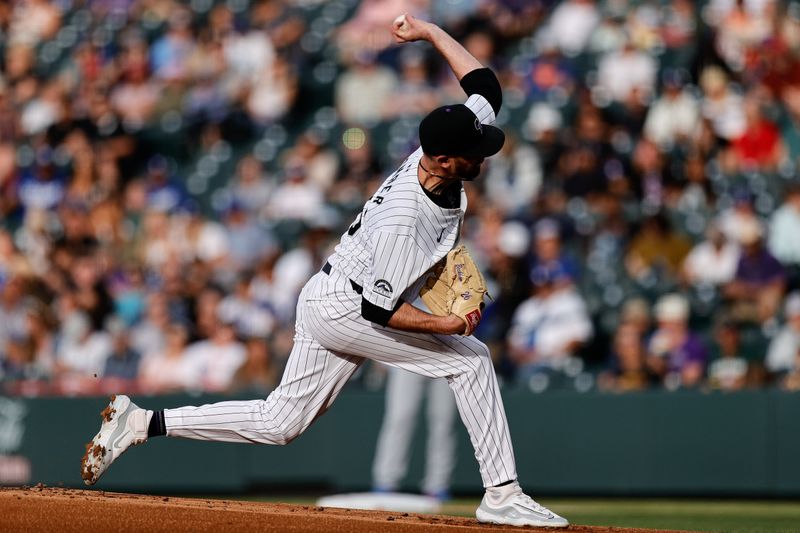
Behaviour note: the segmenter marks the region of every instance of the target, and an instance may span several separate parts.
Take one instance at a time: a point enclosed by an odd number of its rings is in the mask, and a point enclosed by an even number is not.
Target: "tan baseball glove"
[[[465,322],[466,328],[463,335],[470,335],[480,322],[484,303],[484,296],[488,296],[484,278],[466,249],[463,245],[449,252],[445,258],[437,264],[432,274],[420,291],[420,297],[433,314],[440,316],[455,314]]]

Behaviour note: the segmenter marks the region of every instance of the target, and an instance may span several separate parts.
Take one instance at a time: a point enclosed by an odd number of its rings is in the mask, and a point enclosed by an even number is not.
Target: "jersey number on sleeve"
[[[362,219],[365,211],[361,211],[354,222],[352,223],[347,232],[349,236],[353,236],[358,230],[361,227]]]

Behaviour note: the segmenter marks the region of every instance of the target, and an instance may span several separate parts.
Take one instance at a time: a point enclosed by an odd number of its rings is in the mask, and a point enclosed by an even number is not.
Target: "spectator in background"
[[[543,30],[545,38],[552,41],[567,55],[573,57],[583,51],[586,47],[593,31],[601,19],[600,14],[593,0],[565,0],[557,5],[553,11],[549,23]]]
[[[248,27],[246,20],[244,25],[237,24],[232,20],[230,26],[225,30],[225,35],[220,39],[223,47],[223,53],[227,67],[228,83],[227,91],[233,95],[245,93],[251,88],[263,71],[270,68],[276,57],[274,46],[269,36],[262,28]]]
[[[130,266],[123,271],[117,273],[107,282],[114,301],[114,314],[122,320],[125,327],[129,327],[138,322],[146,307],[146,287],[143,272],[137,266]]]
[[[743,1],[731,2],[725,2],[718,1],[712,3],[711,13],[718,16],[717,20],[711,19],[717,24],[717,51],[731,69],[735,71],[742,71],[745,67],[748,51],[759,46],[770,33],[770,6],[776,2],[769,1],[763,2],[747,2]]]
[[[187,198],[186,192],[178,181],[171,176],[170,162],[163,155],[156,155],[149,160],[147,166],[147,173],[145,177],[145,182],[147,190],[147,204],[150,209],[166,213],[173,211],[184,203]]]
[[[144,317],[132,328],[130,341],[133,349],[141,354],[147,355],[161,351],[164,347],[166,330],[171,320],[166,295],[159,291],[152,291],[146,297],[146,307]]]
[[[561,113],[552,106],[544,103],[538,103],[531,106],[525,123],[523,127],[523,137],[532,142],[541,162],[543,176],[549,176],[554,173],[561,154],[563,147],[559,134],[562,128],[563,120]]]
[[[678,192],[667,199],[670,208],[676,209],[683,214],[696,214],[702,216],[702,220],[706,220],[707,214],[712,212],[715,207],[716,196],[706,173],[705,165],[706,161],[701,152],[694,152],[687,155],[682,167],[681,182],[672,183],[673,191]],[[692,232],[693,236],[701,234],[702,228],[696,227],[687,227]]]
[[[168,18],[168,29],[161,37],[154,42],[150,50],[153,72],[156,77],[169,80],[174,79],[182,80],[188,77],[187,66],[195,45],[191,30],[191,24],[192,14],[187,10],[176,6]]]
[[[26,211],[33,210],[42,210],[46,211],[53,210],[63,199],[65,192],[65,177],[63,172],[57,168],[52,158],[53,154],[49,148],[39,149],[36,160],[36,164],[24,170],[22,179],[18,192],[20,204]]]
[[[308,181],[302,166],[295,165],[285,168],[285,179],[274,192],[269,202],[265,208],[265,213],[268,219],[279,221],[303,221],[310,222],[323,210],[324,196],[321,190],[314,184]]]
[[[738,187],[732,192],[733,202],[733,206],[721,211],[717,217],[716,224],[730,242],[739,243],[743,240],[743,233],[749,231],[756,226],[762,231],[762,223],[753,205],[753,196],[749,189],[745,187]]]
[[[218,315],[225,317],[224,320],[234,325],[238,336],[242,338],[267,338],[272,332],[275,326],[275,320],[266,306],[258,305],[254,298],[250,289],[253,277],[252,273],[244,272],[235,280],[233,291],[222,299],[219,304]]]
[[[8,342],[13,338],[24,338],[26,333],[26,321],[25,304],[24,300],[25,296],[26,288],[24,279],[18,276],[14,276],[6,279],[0,290],[0,357],[3,357],[6,352]]]
[[[629,39],[620,51],[613,52],[600,59],[598,66],[597,88],[604,90],[611,100],[618,102],[627,102],[634,93],[640,103],[647,103],[654,94],[657,70],[657,64],[652,56],[636,49],[633,43]]]
[[[711,122],[713,131],[716,136],[727,141],[732,141],[743,135],[747,127],[746,118],[743,109],[743,102],[741,97],[731,89],[727,77],[722,69],[716,66],[708,66],[701,72],[700,83],[704,95],[701,110],[702,116]]]
[[[30,339],[23,337],[11,337],[6,344],[4,357],[0,362],[0,380],[8,381],[39,380],[49,377],[43,370],[36,359],[36,355],[31,344]]]
[[[693,388],[700,385],[705,373],[707,358],[707,349],[700,339],[687,328],[690,310],[688,301],[680,294],[667,294],[659,299],[655,307],[655,315],[657,326],[648,343],[647,367],[669,391],[681,388]]]
[[[786,190],[783,203],[772,215],[769,226],[768,249],[781,263],[792,271],[792,282],[800,286],[800,235],[797,234],[800,227],[800,182],[795,182],[788,186]]]
[[[535,149],[529,144],[512,135],[506,135],[506,142],[500,152],[492,158],[484,179],[487,199],[499,208],[507,216],[522,215],[531,208],[533,201],[541,186],[543,179],[543,175],[539,158]]]
[[[430,83],[424,54],[419,50],[412,47],[402,49],[399,55],[400,65],[400,77],[391,97],[386,103],[385,116],[390,119],[400,117],[416,117],[423,116],[438,105],[439,99],[434,86]]]
[[[562,249],[561,231],[558,222],[549,218],[544,218],[537,222],[533,229],[533,268],[541,266],[556,270],[561,274],[559,281],[570,285],[578,281],[580,277],[579,267],[576,261]]]
[[[374,54],[365,50],[357,52],[349,69],[336,80],[335,95],[336,108],[342,121],[354,124],[373,125],[382,120],[398,81],[395,73],[390,69],[380,64]]]
[[[232,200],[243,207],[248,213],[251,218],[257,218],[259,212],[267,203],[275,185],[265,174],[262,163],[253,155],[246,155],[238,163],[231,188]]]
[[[282,162],[281,168],[292,169],[293,177],[296,173],[305,175],[306,183],[322,192],[330,190],[339,171],[340,164],[338,155],[326,145],[325,133],[314,129],[309,129],[299,136],[292,147],[284,152],[281,156]]]
[[[32,361],[37,368],[36,372],[40,379],[52,377],[56,354],[56,340],[54,332],[57,325],[57,321],[51,308],[38,299],[30,299],[26,302],[27,336],[30,346]]]
[[[636,145],[632,154],[631,167],[633,178],[634,189],[641,200],[642,208],[645,214],[650,215],[662,209],[666,203],[668,190],[673,181],[672,171],[667,164],[667,156],[659,151],[657,146],[644,137]]]
[[[781,382],[781,387],[785,390],[792,391],[796,391],[800,390],[800,350],[798,350],[795,360],[795,364],[792,370],[784,376]]]
[[[269,253],[275,245],[271,235],[254,221],[248,218],[247,213],[242,206],[233,201],[228,207],[223,217],[229,248],[224,269],[218,270],[215,274],[223,279],[227,278],[232,274],[243,271]]]
[[[708,368],[708,384],[713,389],[732,391],[744,388],[748,379],[748,362],[743,352],[740,330],[740,326],[731,320],[722,320],[714,329],[714,339],[712,347],[712,356]]]
[[[230,253],[231,243],[227,228],[218,221],[206,218],[194,207],[187,206],[184,216],[186,217],[183,235],[181,237],[181,245],[184,249],[186,261],[196,260],[201,262],[209,267],[211,271],[216,271],[225,267]],[[232,203],[237,204],[239,200],[235,194]],[[244,206],[248,204],[238,204]]]
[[[744,104],[744,110],[746,125],[741,135],[733,139],[732,149],[738,160],[740,168],[747,170],[758,170],[769,171],[774,170],[783,157],[784,152],[779,130],[773,123],[766,119],[761,108],[761,103],[757,97],[751,95],[746,98]]]
[[[94,330],[87,314],[76,307],[70,313],[72,318],[64,323],[56,352],[55,375],[62,379],[81,381],[102,376],[106,362],[113,349],[111,336],[103,330]]]
[[[634,297],[626,300],[623,304],[620,312],[619,323],[632,326],[640,335],[643,339],[651,333],[652,320],[649,302],[642,297]]]
[[[773,324],[786,286],[786,276],[784,268],[769,252],[763,245],[761,225],[755,219],[743,223],[740,229],[740,242],[742,250],[734,278],[723,287],[723,294],[729,300],[734,319],[769,326]]]
[[[540,47],[540,53],[531,60],[524,77],[521,81],[523,90],[529,100],[538,101],[546,100],[549,95],[558,95],[564,98],[573,93],[575,86],[575,78],[576,74],[553,41],[544,41]]]
[[[191,388],[196,384],[191,383],[189,377],[189,369],[184,355],[188,339],[188,331],[183,325],[172,323],[165,328],[165,340],[162,347],[145,354],[142,362],[138,378],[139,386],[143,391],[156,394],[168,393]]]
[[[429,0],[362,0],[353,16],[337,30],[335,40],[345,61],[354,55],[364,51],[373,54],[377,54],[392,44],[391,34],[387,32],[386,28],[390,27],[393,19],[393,14],[407,12],[415,17],[420,17],[427,20],[431,18],[428,14]]]
[[[598,386],[600,390],[615,392],[623,392],[643,390],[649,387],[651,379],[646,367],[646,352],[641,331],[635,324],[622,321],[618,327],[614,335],[609,365],[609,369],[602,372],[598,377]]]
[[[684,142],[697,132],[700,117],[698,101],[690,92],[684,88],[685,82],[677,71],[671,70],[664,73],[662,77],[662,85],[663,91],[660,97],[650,106],[644,126],[643,132],[646,137],[657,145],[663,151],[667,151],[673,148],[676,144]]]
[[[212,335],[209,339],[196,342],[187,347],[184,354],[188,370],[188,382],[190,388],[212,392],[223,392],[229,390],[233,385],[236,374],[247,359],[246,346],[237,340],[234,323],[226,322],[225,316],[218,316]]]
[[[291,110],[298,93],[297,77],[289,62],[279,56],[270,63],[264,65],[257,73],[257,77],[250,86],[246,102],[246,107],[249,115],[257,125],[264,127],[281,119]]]
[[[740,252],[738,244],[727,240],[724,233],[714,224],[708,227],[705,240],[695,245],[683,262],[683,276],[687,283],[694,286],[710,285],[715,286],[721,286],[733,280],[739,262]]]
[[[662,213],[644,219],[640,228],[634,235],[629,245],[625,259],[625,266],[630,276],[635,279],[642,279],[654,275],[661,279],[672,280],[676,279],[684,259],[690,250],[691,244],[687,239],[673,230],[667,218]]]
[[[46,0],[29,0],[22,2],[14,2],[11,14],[8,36],[9,42],[18,45],[33,46],[43,41],[52,39],[61,26],[61,13],[58,6],[51,3]]]
[[[513,316],[511,328],[508,335],[509,352],[512,359],[517,364],[517,378],[523,382],[536,373],[562,370],[579,349],[591,338],[593,330],[584,301],[572,284],[567,273],[557,264],[542,264],[531,269],[530,275],[533,287],[533,291],[530,297],[519,305]]]
[[[798,355],[800,348],[800,292],[794,292],[787,297],[784,306],[785,323],[771,341],[766,355],[765,364],[767,371],[771,373],[773,377],[778,377],[791,372],[800,370],[797,365]]]
[[[0,229],[0,284],[16,275],[23,275],[31,270],[27,259],[14,243],[14,239],[8,231]]]
[[[267,392],[272,390],[277,385],[280,375],[279,370],[275,364],[266,338],[250,337],[245,340],[247,357],[245,361],[237,371],[232,381],[231,390],[236,391],[242,390]]]
[[[603,159],[609,153],[608,136],[608,128],[599,110],[591,105],[583,105],[578,109],[578,113],[574,123],[575,135],[560,152],[556,171],[561,180],[561,188],[566,195],[571,196],[589,197],[605,191],[608,187],[607,181],[602,168]],[[541,141],[536,144],[541,150]]]
[[[507,221],[501,226],[496,239],[496,246],[487,252],[487,266],[485,272],[492,300],[488,302],[477,330],[476,335],[489,346],[493,355],[499,359],[505,353],[506,337],[514,312],[530,293],[530,281],[526,266],[530,249],[530,233],[526,225],[515,221]],[[511,374],[507,359],[496,360],[496,367],[501,373]]]
[[[160,96],[159,87],[156,81],[150,78],[149,65],[149,54],[146,42],[137,37],[133,37],[127,42],[121,58],[122,80],[112,91],[109,100],[115,112],[122,120],[125,127],[131,131],[138,131],[148,125],[153,117]]]
[[[130,345],[129,340],[129,336],[124,323],[118,317],[113,317],[108,322],[106,329],[109,333],[112,343],[111,352],[105,362],[103,373],[103,378],[113,378],[117,380],[132,382],[137,377],[141,358],[141,354],[133,349]]]

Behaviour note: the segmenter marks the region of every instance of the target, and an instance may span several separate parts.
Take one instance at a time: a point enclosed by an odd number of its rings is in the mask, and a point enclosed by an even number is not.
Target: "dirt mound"
[[[46,531],[75,532],[109,531],[128,532],[139,531],[176,533],[201,531],[230,532],[252,531],[305,533],[331,531],[346,533],[370,533],[384,531],[411,533],[504,532],[524,530],[520,528],[493,526],[479,523],[474,519],[436,515],[423,515],[377,511],[365,511],[307,506],[218,500],[165,497],[42,487],[0,489],[0,508],[2,512],[2,530],[7,532],[26,531]],[[631,533],[649,530],[580,526],[572,526],[566,531],[600,533],[610,532]]]

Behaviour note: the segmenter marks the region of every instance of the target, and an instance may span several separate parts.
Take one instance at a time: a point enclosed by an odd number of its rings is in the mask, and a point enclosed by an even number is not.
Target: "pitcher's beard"
[[[481,171],[481,167],[483,160],[479,163],[469,163],[465,162],[463,166],[459,165],[461,168],[458,169],[458,174],[459,178],[463,181],[473,181],[480,175]]]

